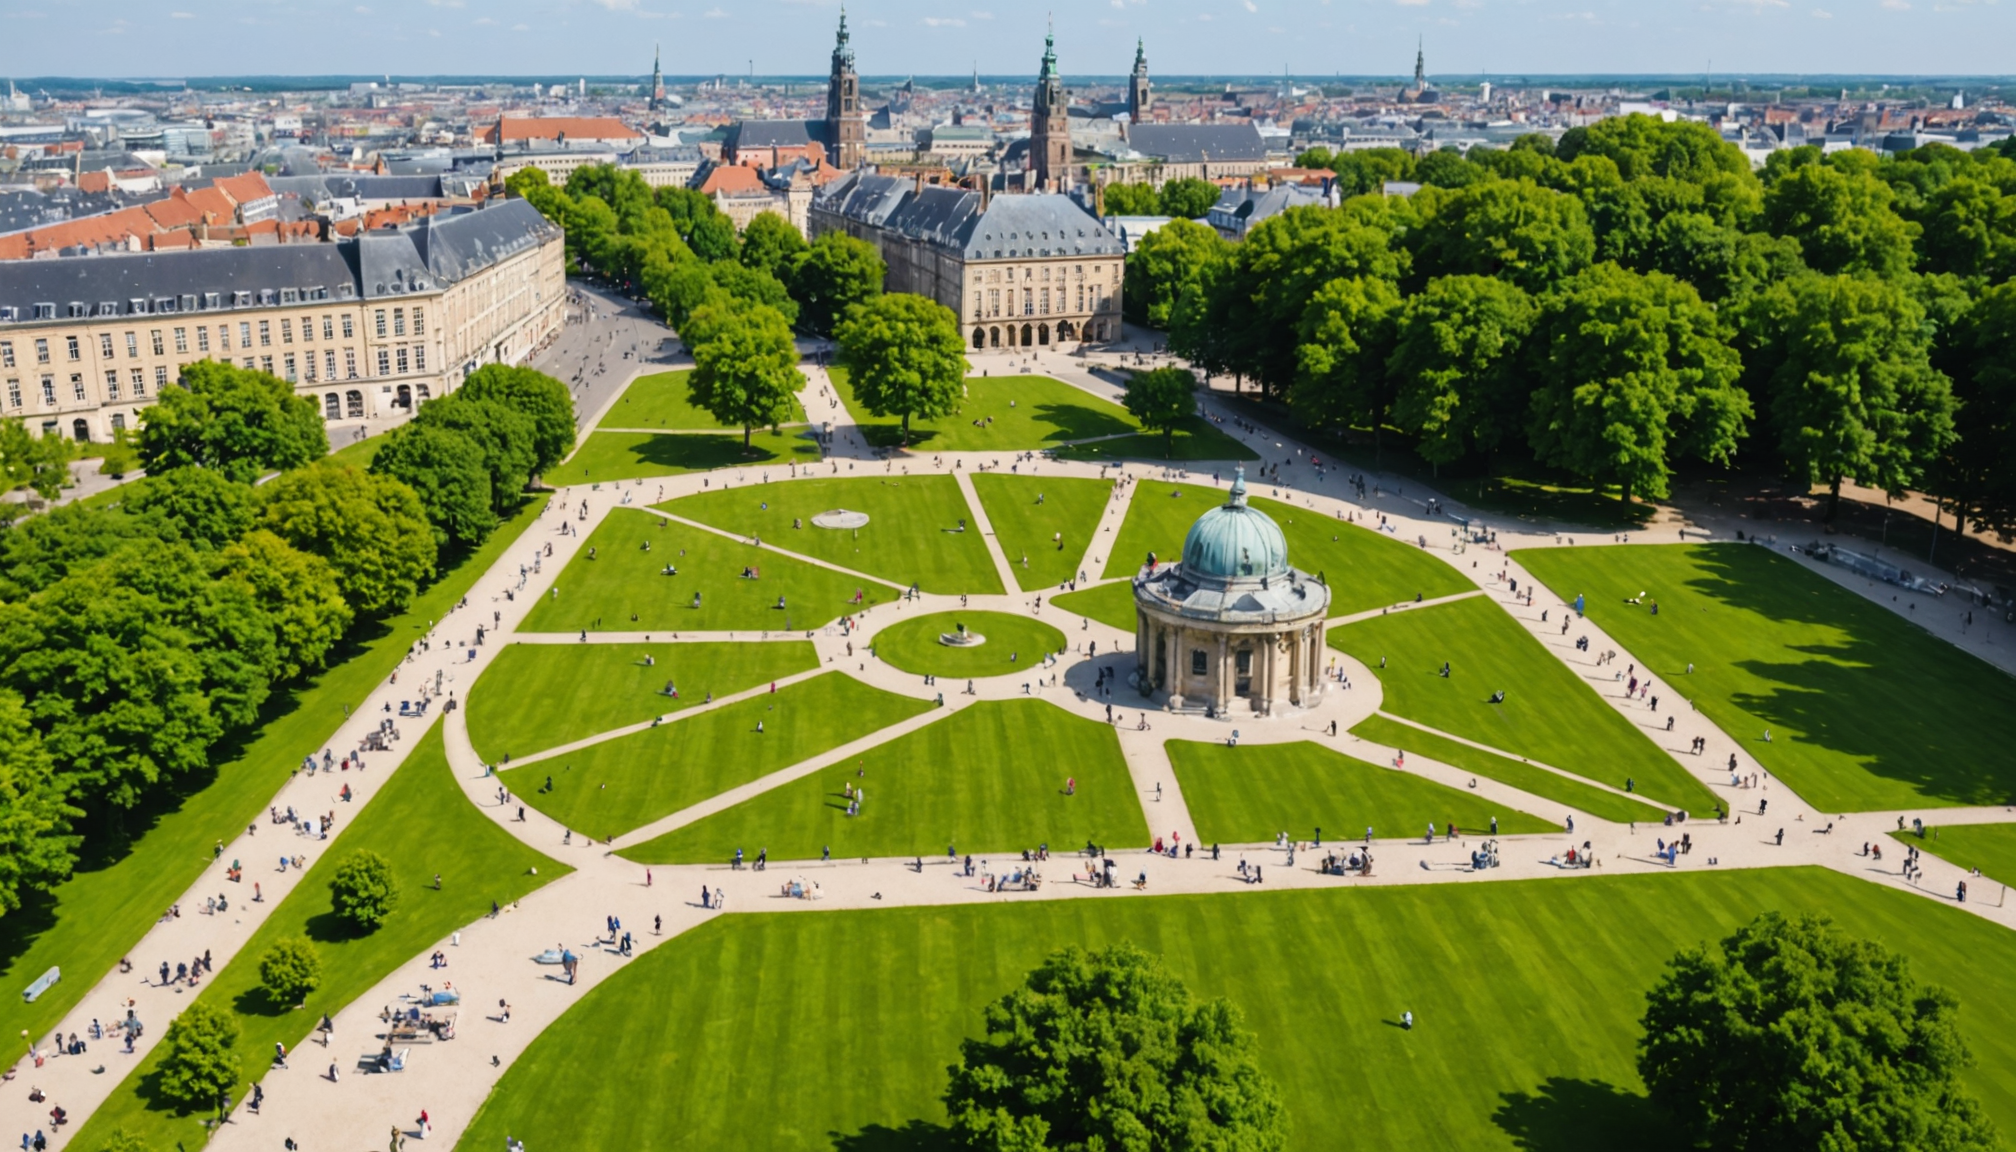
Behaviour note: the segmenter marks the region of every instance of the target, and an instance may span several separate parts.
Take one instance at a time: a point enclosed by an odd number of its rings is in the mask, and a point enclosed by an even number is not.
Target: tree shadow
[[[952,1146],[950,1129],[945,1126],[914,1118],[896,1129],[873,1123],[853,1133],[831,1132],[833,1152],[949,1152]]]
[[[1049,443],[1137,432],[1139,429],[1110,413],[1074,403],[1048,403],[1035,406],[1036,421],[1055,425],[1055,430],[1043,437],[1044,442]]]
[[[1501,1104],[1491,1118],[1525,1152],[1576,1152],[1590,1148],[1632,1148],[1636,1152],[1676,1152],[1687,1147],[1648,1098],[1602,1081],[1552,1077],[1530,1092],[1501,1092]]]

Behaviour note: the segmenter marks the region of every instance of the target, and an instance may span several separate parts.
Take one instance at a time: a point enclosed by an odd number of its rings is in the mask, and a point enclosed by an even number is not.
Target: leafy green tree
[[[335,570],[346,601],[359,616],[374,617],[403,608],[433,569],[436,545],[420,498],[404,483],[344,465],[326,462],[282,475],[262,487],[261,525],[302,551],[324,558]]]
[[[45,890],[68,877],[75,862],[75,849],[82,839],[71,833],[72,822],[84,813],[70,805],[62,779],[30,720],[21,695],[11,690],[0,690],[0,915],[19,910],[24,891]]]
[[[1421,183],[1444,188],[1461,188],[1489,178],[1492,174],[1489,170],[1469,162],[1463,155],[1452,148],[1444,148],[1421,157],[1415,167],[1415,179]]]
[[[1718,222],[1703,212],[1676,212],[1665,217],[1655,228],[1641,270],[1661,271],[1692,284],[1704,299],[1717,303],[1738,298],[1805,270],[1796,240],[1741,230]]]
[[[191,465],[213,468],[238,481],[250,482],[266,472],[298,468],[327,454],[328,444],[321,415],[314,401],[296,395],[290,385],[269,374],[206,359],[183,367],[179,383],[162,390],[154,405],[144,410],[138,448],[143,464],[150,473]]]
[[[789,281],[792,294],[801,306],[799,320],[808,331],[828,336],[851,307],[882,293],[886,267],[875,246],[837,231],[820,235],[797,261]]]
[[[322,982],[323,974],[321,958],[313,943],[305,937],[294,936],[280,938],[268,949],[259,962],[260,985],[271,1003],[277,1006],[299,1006]]]
[[[66,580],[78,596],[106,595],[115,587],[152,600],[159,618],[182,629],[203,670],[203,689],[218,720],[227,728],[252,723],[282,669],[273,624],[252,594],[236,583],[213,575],[221,562],[180,542],[161,541],[147,547],[128,546],[87,571]]]
[[[695,255],[710,263],[734,258],[738,252],[738,243],[733,224],[719,209],[710,197],[695,190],[674,186],[667,186],[656,190],[657,205],[669,213],[679,234]]]
[[[1931,193],[1919,217],[1922,227],[1920,245],[1926,270],[2003,280],[2016,273],[2016,195],[2010,195],[1989,181],[1965,174]]]
[[[201,998],[192,1003],[170,1023],[162,1043],[163,1053],[158,1070],[160,1092],[170,1101],[190,1109],[218,1108],[225,1093],[238,1083],[241,1075],[240,1057],[235,1047],[242,1034],[238,1020],[229,1012]]]
[[[1603,156],[1614,162],[1625,180],[1632,181],[1654,176],[1671,177],[1698,183],[1718,174],[1750,176],[1749,160],[1711,125],[1695,121],[1665,121],[1639,113],[1626,116],[1606,118],[1586,126],[1571,128],[1553,149],[1562,160],[1572,161],[1584,154]]]
[[[1952,503],[1977,531],[2016,532],[2016,362],[2012,362],[2008,349],[2016,346],[2016,282],[2005,282],[1985,291],[1960,324],[1949,358],[1956,399],[1960,406],[1964,430],[1933,469],[1932,489]]]
[[[1649,994],[1637,1064],[1653,1099],[1694,1144],[1736,1152],[1758,1150],[1937,1149],[1943,1152],[1987,1151],[2001,1146],[1992,1123],[1958,1078],[1972,1060],[1958,1025],[1958,1001],[1945,989],[1916,983],[1907,960],[1873,941],[1851,939],[1824,917],[1765,913],[1715,946],[1699,945],[1679,952]]]
[[[369,472],[401,482],[417,495],[438,549],[470,549],[481,543],[497,525],[491,476],[481,446],[459,430],[414,421],[392,430],[370,465]]]
[[[1126,287],[1123,303],[1128,321],[1163,330],[1169,329],[1175,304],[1185,290],[1200,282],[1206,264],[1230,262],[1233,250],[1212,228],[1179,218],[1145,235],[1126,259]]]
[[[533,425],[533,459],[531,474],[540,476],[560,462],[574,449],[576,434],[576,415],[572,395],[564,383],[535,369],[488,363],[472,373],[455,393],[465,401],[496,401],[529,417]]]
[[[484,468],[488,476],[491,508],[501,516],[509,511],[519,500],[532,475],[535,459],[537,432],[531,416],[499,400],[472,399],[459,392],[423,404],[412,422],[416,425],[441,429],[461,435],[480,450]]]
[[[1797,168],[1770,184],[1764,198],[1764,223],[1772,234],[1797,239],[1806,263],[1823,274],[1868,272],[1885,277],[1901,275],[1913,265],[1913,243],[1917,228],[1892,210],[1893,191],[1872,172],[1829,161]]]
[[[1185,177],[1169,181],[1162,187],[1159,198],[1160,214],[1184,220],[1194,220],[1204,216],[1221,196],[1221,189],[1210,181],[1192,177]]]
[[[1388,370],[1396,389],[1393,416],[1395,426],[1418,437],[1416,452],[1436,466],[1461,458],[1472,448],[1494,451],[1515,435],[1528,395],[1516,373],[1519,354],[1538,313],[1533,299],[1514,285],[1491,277],[1460,276],[1431,280],[1424,291],[1406,300]]]
[[[1117,183],[1106,185],[1102,193],[1104,210],[1108,215],[1127,216],[1150,216],[1159,214],[1161,207],[1161,198],[1152,186],[1140,183]]]
[[[50,586],[71,573],[84,569],[131,543],[147,544],[161,536],[155,525],[118,505],[106,506],[73,502],[34,516],[0,534],[0,576],[5,576],[0,592],[7,599],[17,599]]]
[[[291,679],[306,671],[322,667],[327,656],[347,630],[355,615],[344,600],[337,571],[323,558],[298,550],[270,531],[257,528],[221,550],[221,578],[236,583],[257,602],[273,626],[281,678]]]
[[[30,432],[21,418],[0,419],[0,481],[4,481],[7,491],[27,488],[44,501],[53,500],[69,481],[68,464],[74,457],[75,449],[69,441],[59,435],[41,435]]]
[[[1622,502],[1640,494],[1656,499],[1666,494],[1672,459],[1681,454],[1723,464],[1731,458],[1752,408],[1738,381],[1742,362],[1727,341],[1717,315],[1690,286],[1659,273],[1641,275],[1603,263],[1565,281],[1543,297],[1533,336],[1527,342],[1529,364],[1538,385],[1532,396],[1528,439],[1541,461],[1603,483],[1618,484]]]
[[[375,853],[362,849],[351,852],[339,863],[329,885],[336,914],[358,931],[367,933],[376,930],[396,908],[401,893],[390,862]]]
[[[100,474],[119,479],[140,470],[142,466],[133,433],[130,429],[120,428],[115,430],[101,461],[99,469]]]
[[[1127,382],[1124,399],[1125,408],[1149,431],[1163,433],[1165,440],[1165,456],[1173,456],[1173,436],[1197,411],[1196,380],[1189,369],[1171,366],[1136,372]]]
[[[1581,202],[1572,196],[1519,181],[1491,180],[1457,190],[1423,223],[1416,250],[1415,276],[1422,280],[1445,275],[1499,276],[1529,292],[1538,292],[1588,266],[1595,252],[1594,235]]]
[[[707,266],[712,280],[720,289],[737,298],[772,308],[782,316],[788,326],[795,324],[800,312],[800,306],[791,296],[783,283],[766,271],[745,266],[736,262],[722,262]]]
[[[738,259],[744,266],[765,272],[781,281],[788,275],[793,262],[807,249],[808,245],[795,226],[774,212],[764,211],[755,215],[743,229]]]
[[[850,309],[837,331],[838,362],[847,369],[855,396],[870,413],[880,416],[901,415],[904,444],[908,444],[912,417],[930,419],[949,415],[959,407],[967,366],[957,315],[930,298],[908,293],[883,294]]]
[[[1257,1040],[1244,1029],[1240,1011],[1225,999],[1199,1002],[1158,960],[1129,944],[1089,953],[1074,948],[1054,953],[1017,988],[984,1010],[985,1038],[965,1040],[945,1097],[955,1146],[975,1152],[1089,1152],[1094,1149],[1155,1149],[1173,1152],[1269,1152],[1287,1147],[1287,1119],[1277,1091],[1259,1067]]]
[[[257,515],[255,492],[250,484],[231,479],[218,470],[185,465],[149,475],[134,485],[126,501],[128,511],[145,519],[165,539],[184,540],[203,549],[221,548],[251,529]]]
[[[1784,282],[1753,301],[1744,309],[1750,366],[1768,410],[1780,455],[1794,477],[1830,488],[1828,519],[1835,517],[1844,476],[1899,496],[1918,481],[1954,438],[1951,382],[1930,364],[1924,309],[1896,283],[1864,277],[1806,275]]]
[[[139,1137],[130,1133],[125,1128],[115,1128],[99,1146],[97,1152],[151,1152],[151,1147]],[[527,169],[531,171],[539,171],[536,169]]]
[[[689,382],[694,403],[725,424],[742,426],[747,451],[754,426],[778,426],[791,412],[792,397],[804,386],[804,377],[797,369],[798,356],[791,330],[775,308],[739,302],[732,306],[706,305],[695,313],[689,326],[702,329],[707,336],[697,345],[687,336],[696,365]]]
[[[1374,431],[1375,453],[1383,448],[1383,430],[1393,398],[1386,365],[1396,340],[1396,324],[1403,305],[1399,292],[1390,282],[1369,276],[1334,279],[1316,292],[1303,316],[1298,351],[1301,369],[1289,396],[1290,407],[1310,426],[1363,426]]]

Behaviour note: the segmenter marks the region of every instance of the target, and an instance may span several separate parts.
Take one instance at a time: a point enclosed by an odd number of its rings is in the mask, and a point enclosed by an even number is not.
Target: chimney
[[[915,174],[915,193],[920,197],[925,185],[924,173],[920,168]]]

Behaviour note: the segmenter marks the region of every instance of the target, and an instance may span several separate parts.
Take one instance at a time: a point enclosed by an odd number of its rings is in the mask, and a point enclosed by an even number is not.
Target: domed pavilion
[[[1190,529],[1178,564],[1150,567],[1133,582],[1137,614],[1137,685],[1146,696],[1166,692],[1168,708],[1217,716],[1274,715],[1286,709],[1312,707],[1321,696],[1325,624],[1331,599],[1328,586],[1289,566],[1285,536],[1270,516],[1248,505],[1244,472],[1240,467],[1223,505],[1205,512]]]

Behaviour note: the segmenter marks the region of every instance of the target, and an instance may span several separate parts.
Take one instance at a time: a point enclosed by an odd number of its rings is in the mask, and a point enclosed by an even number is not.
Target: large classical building
[[[520,363],[564,325],[565,267],[562,234],[527,202],[515,199],[440,214],[334,241],[0,262],[0,416],[20,418],[43,433],[99,441],[137,425],[137,414],[191,362],[215,358],[274,374],[314,401],[328,420],[376,417],[447,392],[483,363]]]
[[[1172,710],[1201,711],[1211,716],[1273,715],[1287,709],[1312,707],[1322,695],[1325,625],[1331,598],[1327,585],[1289,566],[1284,532],[1269,516],[1247,504],[1243,465],[1239,468],[1224,505],[1205,512],[1190,528],[1179,563],[1164,566],[1151,562],[1134,582],[1137,622],[1135,685],[1146,697],[1161,693]]]
[[[1103,224],[1066,196],[1048,193],[1013,195],[926,184],[921,177],[903,178],[856,170],[814,195],[810,211],[811,234],[841,231],[875,245],[887,265],[886,290],[930,296],[957,314],[973,349],[1036,347],[1119,338],[1125,248]]]

